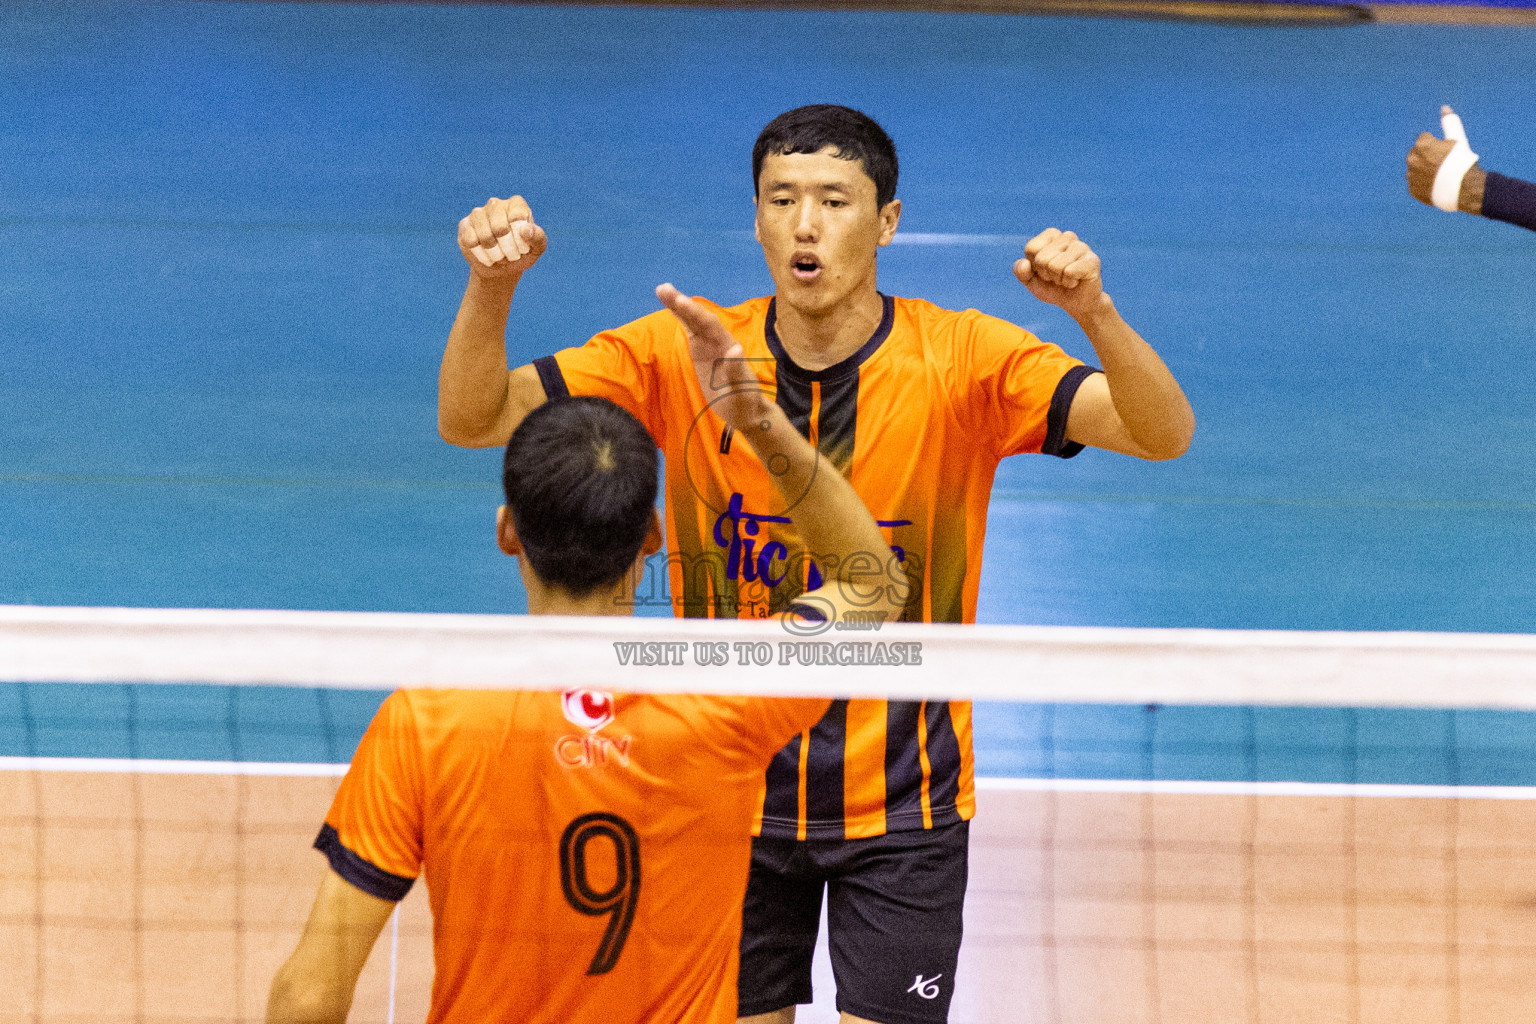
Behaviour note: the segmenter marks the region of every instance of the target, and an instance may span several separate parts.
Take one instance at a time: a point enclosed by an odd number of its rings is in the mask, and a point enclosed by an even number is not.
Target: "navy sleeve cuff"
[[[1069,369],[1059,382],[1053,394],[1048,412],[1046,437],[1041,449],[1041,453],[1062,458],[1071,458],[1083,451],[1084,445],[1066,440],[1065,433],[1069,411],[1076,393],[1083,381],[1093,374],[1103,372],[1097,368],[1085,365],[1078,365]]]
[[[826,623],[829,617],[822,609],[808,603],[798,601],[791,603],[785,611],[811,623]]]
[[[557,361],[554,356],[546,356],[533,360],[533,365],[543,386],[547,400],[570,398],[570,392]]]
[[[1536,231],[1536,184],[1487,171],[1481,212],[1483,216]]]
[[[326,855],[333,871],[355,887],[380,899],[397,902],[403,899],[413,886],[415,879],[390,873],[375,866],[344,846],[336,829],[328,824],[324,824],[313,846]]]

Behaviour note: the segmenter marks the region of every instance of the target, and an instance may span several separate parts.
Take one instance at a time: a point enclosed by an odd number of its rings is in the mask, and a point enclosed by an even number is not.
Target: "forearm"
[[[379,933],[397,904],[359,890],[331,870],[325,874],[296,950],[275,975],[268,1001],[266,1024],[345,1024],[358,979]]]
[[[1194,433],[1194,412],[1178,383],[1159,356],[1121,316],[1105,294],[1094,311],[1077,319],[1095,350],[1115,409],[1131,440],[1150,459],[1174,459],[1186,451]]]
[[[830,579],[855,584],[866,583],[868,574],[881,571],[889,549],[872,515],[847,479],[800,435],[777,404],[765,403],[761,417],[737,434],[746,440],[766,468],[787,507],[806,550],[826,562]],[[870,560],[861,568],[855,555],[868,555]]]
[[[312,979],[302,979],[290,961],[275,977],[267,1006],[266,1024],[345,1024],[351,1006],[353,991],[349,988],[344,990],[338,985],[315,984]]]
[[[475,447],[506,442],[506,437],[496,438],[509,397],[509,377],[505,341],[506,324],[518,279],[488,280],[472,273],[446,346],[440,369],[438,414],[440,435],[452,444]]]

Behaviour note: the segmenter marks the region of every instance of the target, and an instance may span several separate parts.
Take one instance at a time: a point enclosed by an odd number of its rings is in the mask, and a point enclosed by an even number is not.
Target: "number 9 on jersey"
[[[559,852],[562,888],[567,902],[580,913],[591,916],[609,915],[609,922],[587,972],[589,976],[605,974],[615,966],[629,935],[638,903],[641,881],[641,862],[638,836],[632,826],[619,816],[600,811],[579,816],[562,833]],[[587,845],[597,837],[612,841],[616,856],[616,870],[613,884],[602,892],[594,888],[588,870]]]

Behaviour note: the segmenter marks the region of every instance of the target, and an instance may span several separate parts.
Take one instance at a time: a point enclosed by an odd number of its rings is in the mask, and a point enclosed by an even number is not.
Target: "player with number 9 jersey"
[[[783,744],[827,714],[830,699],[617,695],[599,690],[544,692],[422,689],[401,691],[386,700],[362,740],[316,843],[330,861],[296,949],[273,978],[267,1024],[345,1024],[359,974],[396,903],[424,873],[433,914],[436,971],[428,1020],[433,1024],[499,1021],[726,1024],[738,1015],[739,940],[752,851],[751,828],[769,761]],[[656,510],[658,454],[652,438],[633,416],[601,397],[579,397],[545,404],[525,418],[509,440],[502,466],[506,503],[496,513],[497,546],[517,560],[531,615],[624,616],[634,607],[634,579],[662,542]],[[692,359],[719,417],[794,496],[810,543],[839,554],[837,574],[805,599],[837,617],[856,609],[886,619],[897,617],[907,597],[899,587],[855,594],[849,555],[881,546],[880,529],[849,483],[803,437],[763,391],[726,327],[705,307],[663,284],[657,295],[687,328]]]
[[[749,870],[752,820],[759,804],[764,770],[777,749],[826,713],[830,700],[627,695],[593,691],[403,690],[386,700],[363,738],[316,842],[337,874],[362,891],[390,901],[403,898],[423,868],[434,922],[435,975],[428,1024],[497,1021],[656,1021],[722,1024],[735,1020],[741,910]]]

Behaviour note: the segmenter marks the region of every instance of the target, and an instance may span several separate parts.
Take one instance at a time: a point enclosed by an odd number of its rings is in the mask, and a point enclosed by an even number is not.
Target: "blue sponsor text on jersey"
[[[789,551],[780,541],[771,540],[756,551],[762,523],[792,523],[790,517],[753,513],[743,509],[744,495],[735,491],[730,497],[726,510],[717,517],[712,532],[718,546],[726,551],[726,578],[732,580],[760,581],[770,587],[778,586],[787,576],[790,568]],[[810,562],[807,574],[807,590],[815,590],[823,585],[823,577],[815,563]],[[877,520],[877,525],[884,528],[912,525],[910,520]],[[899,562],[906,562],[906,552],[901,546],[892,544],[889,548]],[[783,562],[783,569],[774,575],[775,562]]]

